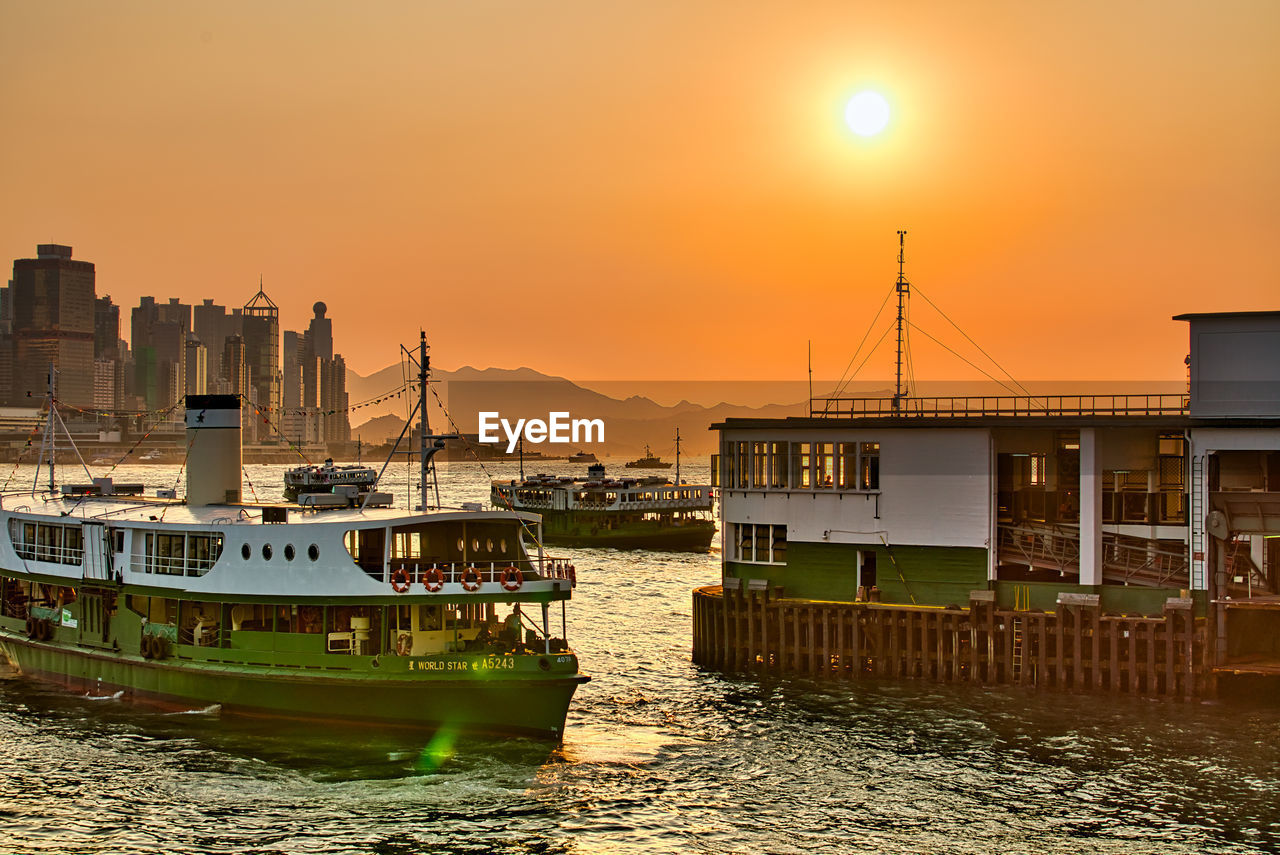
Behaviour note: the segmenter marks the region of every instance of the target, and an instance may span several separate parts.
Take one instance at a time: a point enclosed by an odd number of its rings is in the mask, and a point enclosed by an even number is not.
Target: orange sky
[[[425,326],[438,365],[522,366],[577,379],[801,379],[810,338],[818,376],[839,376],[896,275],[897,228],[906,228],[908,278],[1018,378],[1180,378],[1187,333],[1175,312],[1280,309],[1280,2],[999,2],[952,3],[564,2],[0,2],[0,256],[31,257],[38,242],[63,242],[97,266],[98,290],[129,309],[141,294],[243,305],[262,276],[287,328],[302,329],[317,298],[329,304],[338,349],[361,374],[383,367]],[[888,132],[869,141],[853,137],[840,123],[844,100],[866,86],[885,93],[895,112]],[[973,372],[918,334],[913,349],[917,378],[971,378]],[[923,300],[914,302],[914,323],[957,349],[968,346]],[[859,376],[892,377],[888,341]]]

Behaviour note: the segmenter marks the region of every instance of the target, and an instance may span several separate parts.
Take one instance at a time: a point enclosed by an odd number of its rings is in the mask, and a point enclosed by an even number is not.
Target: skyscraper
[[[249,384],[255,392],[253,397],[261,414],[257,419],[260,423],[265,418],[273,425],[278,425],[281,405],[280,333],[277,307],[263,291],[261,280],[259,290],[244,307],[242,315],[244,350],[249,376]],[[270,427],[258,435],[260,440],[270,439]]]
[[[10,403],[32,405],[28,395],[38,400],[45,392],[49,364],[58,371],[57,394],[61,402],[74,406],[90,408],[94,401],[94,329],[95,269],[92,263],[72,260],[72,247],[49,244],[37,246],[37,258],[14,260],[11,294],[13,306],[13,386]]]

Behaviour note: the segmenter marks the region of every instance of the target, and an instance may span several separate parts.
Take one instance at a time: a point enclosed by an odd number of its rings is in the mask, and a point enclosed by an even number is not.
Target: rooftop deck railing
[[[1186,416],[1189,411],[1189,397],[1181,394],[1139,394],[1135,395],[1073,395],[949,397],[930,397],[906,398],[896,401],[892,398],[857,398],[831,397],[810,399],[810,416],[817,418],[910,417],[929,418],[953,418],[999,416],[1027,417],[1108,415],[1113,416]]]

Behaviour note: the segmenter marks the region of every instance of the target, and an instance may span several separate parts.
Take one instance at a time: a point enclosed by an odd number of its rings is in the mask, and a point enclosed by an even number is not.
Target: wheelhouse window
[[[18,556],[25,559],[76,565],[80,565],[83,560],[83,534],[79,525],[70,525],[39,523],[11,519],[9,523],[9,533],[12,544]]]
[[[834,443],[814,443],[814,484],[816,488],[825,489],[833,488],[835,483],[835,468]]]
[[[144,533],[142,540],[144,553],[142,562],[145,572],[154,574],[197,577],[205,575],[220,557],[223,546],[223,534],[215,532],[163,532],[149,531]]]

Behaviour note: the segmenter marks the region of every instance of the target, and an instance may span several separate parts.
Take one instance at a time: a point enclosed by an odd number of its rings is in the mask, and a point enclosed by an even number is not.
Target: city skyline
[[[522,367],[582,379],[792,379],[804,376],[811,341],[816,374],[839,376],[897,275],[897,229],[907,229],[906,273],[915,288],[913,354],[919,379],[963,379],[976,375],[926,336],[965,348],[950,318],[1019,379],[1178,379],[1186,352],[1177,312],[1273,309],[1280,264],[1268,245],[1280,222],[1280,106],[1271,94],[1280,76],[1280,6],[1260,2],[1198,3],[861,7],[856,4],[702,4],[695,8],[495,5],[487,7],[393,5],[363,16],[340,4],[168,7],[69,3],[4,6],[0,50],[9,65],[0,105],[13,124],[1,160],[0,252],[23,258],[36,243],[66,243],[97,264],[99,290],[130,306],[143,294],[190,292],[232,305],[261,278],[282,307],[281,327],[299,330],[317,297],[347,322],[335,343],[362,376],[395,361],[395,347],[425,327],[439,366]],[[884,134],[860,138],[843,125],[844,102],[862,87],[883,92],[892,111]],[[601,326],[628,335],[660,334],[663,347],[598,346],[591,337]],[[892,350],[882,347],[860,377],[892,377]]]

